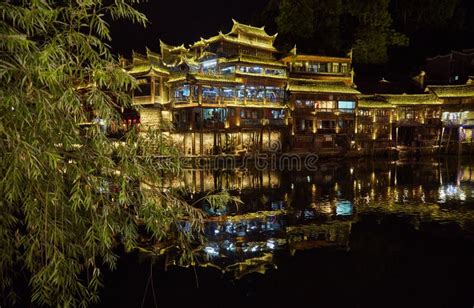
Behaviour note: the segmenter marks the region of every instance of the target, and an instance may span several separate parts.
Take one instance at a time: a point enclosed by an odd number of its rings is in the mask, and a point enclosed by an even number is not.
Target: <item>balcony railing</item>
[[[181,122],[173,122],[173,125],[176,130],[189,130],[191,126],[191,123]]]
[[[225,128],[225,123],[223,122],[212,120],[206,120],[202,122],[202,126],[200,122],[195,123],[196,130],[197,129],[201,129],[201,125],[203,129],[221,129]]]
[[[285,120],[283,119],[270,119],[269,121],[269,125],[276,126],[284,126],[285,124]]]
[[[317,133],[322,134],[332,134],[336,133],[336,129],[334,128],[318,128],[317,131]]]
[[[221,129],[225,128],[225,123],[223,122],[211,120],[205,120],[201,123],[202,122],[195,122],[193,127],[193,123],[179,122],[174,122],[173,124],[176,130],[197,130],[201,129],[201,127],[204,129]]]
[[[240,122],[240,126],[243,127],[257,127],[261,126],[261,119],[241,119]]]

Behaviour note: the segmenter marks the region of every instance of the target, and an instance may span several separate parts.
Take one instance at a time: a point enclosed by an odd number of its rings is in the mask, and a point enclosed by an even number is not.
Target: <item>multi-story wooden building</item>
[[[276,35],[269,35],[263,27],[256,27],[240,24],[234,20],[230,32],[203,39],[189,46],[170,46],[160,41],[160,54],[147,50],[146,56],[135,54],[130,62],[123,60],[121,65],[137,79],[139,86],[133,94],[134,104],[141,106],[139,113],[124,110],[124,126],[141,125],[142,130],[153,127],[165,132],[181,151],[188,155],[203,155],[251,153],[266,151],[282,151],[345,154],[351,149],[360,154],[377,154],[392,149],[403,151],[424,148],[438,148],[455,130],[457,140],[472,140],[472,130],[474,126],[474,84],[469,80],[467,85],[449,86],[429,86],[425,94],[403,94],[361,95],[353,83],[352,57],[334,57],[296,54],[296,48],[287,56],[278,59],[278,52],[273,45]]]
[[[356,141],[365,154],[385,153],[389,149],[393,148],[401,152],[411,151],[414,149],[430,149],[434,150],[437,146],[441,135],[441,100],[431,93],[429,94],[413,94],[409,95],[405,94],[400,95],[388,94],[364,96],[360,97],[357,113],[357,118]]]
[[[291,120],[290,125],[292,150],[319,152],[329,149],[339,151],[347,151],[350,147],[355,131],[355,114],[358,91],[354,88],[351,58],[330,57],[311,55],[300,55],[294,54],[286,57],[281,60],[286,65],[289,76],[287,86],[289,97],[288,104],[291,110]]]
[[[470,81],[465,85],[427,86],[427,92],[432,93],[442,101],[441,109],[442,113],[441,117],[442,123],[442,131],[440,143],[445,153],[454,152],[463,153],[463,143],[466,152],[472,152],[473,142],[474,120],[474,84]]]
[[[286,125],[285,87],[287,76],[284,64],[276,60],[274,55],[277,50],[273,46],[274,36],[268,35],[264,29],[240,24],[234,20],[232,30],[226,34],[221,33],[208,39],[202,39],[190,46],[185,55],[178,55],[185,61],[180,61],[167,83],[170,90],[170,103],[176,138],[183,138],[183,151],[188,154],[218,154],[224,152],[231,153],[268,150],[269,149],[280,150],[281,131]]]
[[[396,107],[388,102],[383,97],[376,95],[363,95],[359,97],[358,106],[356,114],[357,118],[354,141],[363,154],[370,155],[384,153],[393,146],[393,122],[396,117]]]

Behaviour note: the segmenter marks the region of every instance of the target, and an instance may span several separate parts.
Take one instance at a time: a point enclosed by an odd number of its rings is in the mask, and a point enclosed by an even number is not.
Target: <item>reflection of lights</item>
[[[225,240],[223,244],[223,246],[226,250],[231,251],[235,251],[236,249],[236,245],[232,242],[228,240]]]
[[[340,200],[336,202],[336,215],[344,216],[351,215],[352,213],[352,204],[350,201],[346,200]]]
[[[350,174],[353,175],[354,170],[355,169],[351,167],[350,170]]]
[[[275,240],[271,239],[269,239],[266,244],[269,249],[275,249],[276,245]]]
[[[447,185],[439,188],[438,192],[439,194],[439,198],[441,202],[445,202],[448,200],[454,200],[465,201],[466,199],[466,194],[461,188],[454,185]]]
[[[291,187],[292,191],[294,188],[294,184],[292,182]]]
[[[303,213],[304,217],[305,218],[310,219],[315,217],[315,213],[311,210],[307,209],[305,209]]]
[[[307,176],[307,182],[310,183],[311,181],[311,180],[310,176]]]
[[[332,212],[332,208],[330,203],[323,203],[319,208],[319,212],[326,214],[331,214]]]
[[[204,250],[207,254],[212,255],[218,255],[219,253],[219,249],[215,247],[208,246],[204,248]]]

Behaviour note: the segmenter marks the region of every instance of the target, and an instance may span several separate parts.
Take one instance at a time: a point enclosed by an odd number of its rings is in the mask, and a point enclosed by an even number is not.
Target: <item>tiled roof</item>
[[[194,81],[201,82],[209,82],[210,84],[214,83],[218,83],[223,84],[221,83],[234,84],[242,84],[243,82],[241,78],[236,78],[230,74],[230,76],[205,74],[195,73],[190,73],[186,75],[183,74],[174,76],[167,81],[169,83],[173,83],[185,81],[196,82]]]
[[[301,79],[291,79],[286,89],[291,92],[324,93],[331,93],[354,94],[360,94],[360,92],[353,88],[347,85],[343,82],[314,81],[305,81]]]
[[[428,86],[427,89],[428,90],[432,91],[437,97],[442,98],[453,98],[470,97],[474,97],[474,84],[468,84],[466,85],[455,85],[433,86]]]
[[[259,41],[255,41],[247,39],[240,38],[219,32],[219,34],[215,36],[211,37],[207,39],[202,39],[189,47],[193,48],[208,45],[208,44],[220,41],[225,41],[233,43],[238,44],[249,46],[276,52],[276,48],[272,44]]]
[[[389,103],[395,105],[441,105],[442,101],[438,99],[435,95],[431,94],[386,94],[382,95],[379,95],[383,98]]]
[[[383,98],[371,95],[363,95],[359,97],[358,103],[358,107],[361,108],[388,108],[392,109],[396,107],[395,106],[389,103],[383,99]]]
[[[239,23],[236,20],[232,19],[233,23],[233,26],[229,34],[236,34],[240,31],[248,33],[252,35],[268,38],[274,39],[275,38],[277,34],[276,34],[272,36],[267,33],[264,28],[265,27],[256,27]]]
[[[282,62],[270,59],[265,59],[248,56],[242,55],[228,59],[222,58],[224,59],[219,59],[220,64],[221,63],[237,63],[235,62],[245,63],[258,64],[262,65],[275,66],[284,68],[285,66]]]
[[[129,70],[126,71],[129,71],[127,72],[133,75],[142,74],[146,74],[153,72],[151,71],[164,74],[168,75],[170,73],[165,69],[160,67],[152,64],[143,64],[134,66]]]
[[[291,55],[281,59],[281,61],[285,62],[285,63],[297,61],[306,61],[325,62],[348,63],[352,62],[351,58],[345,57],[334,57],[318,55]]]

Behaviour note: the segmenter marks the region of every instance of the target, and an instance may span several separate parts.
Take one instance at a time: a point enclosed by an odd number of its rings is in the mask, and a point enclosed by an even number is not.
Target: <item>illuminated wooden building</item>
[[[474,85],[471,79],[466,85],[450,86],[429,86],[425,94],[403,94],[361,95],[353,83],[352,57],[334,57],[296,54],[296,47],[290,55],[277,59],[278,52],[273,45],[276,35],[269,35],[263,27],[255,27],[241,24],[233,20],[232,29],[227,33],[220,32],[215,36],[206,39],[202,38],[190,46],[173,46],[160,42],[160,53],[155,53],[147,50],[146,55],[134,54],[131,61],[122,60],[123,67],[137,79],[139,87],[133,94],[134,104],[142,106],[138,114],[124,110],[125,126],[140,125],[144,128],[153,127],[163,130],[182,152],[189,155],[239,154],[270,150],[274,151],[307,152],[341,154],[358,149],[360,154],[378,154],[395,148],[402,152],[423,148],[433,149],[442,143],[449,144],[451,139],[471,141],[474,124]]]
[[[187,54],[192,60],[180,64],[180,69],[166,82],[170,88],[170,101],[173,112],[173,123],[177,131],[183,135],[184,151],[188,154],[218,154],[222,152],[231,153],[268,150],[272,144],[278,145],[281,138],[281,131],[286,125],[285,87],[287,77],[285,66],[274,58],[276,50],[273,44],[276,35],[271,36],[266,33],[263,27],[259,28],[240,24],[234,20],[232,30],[226,34],[221,33],[208,39],[203,39],[191,45]],[[281,150],[277,146],[274,150]]]
[[[472,153],[474,124],[474,84],[468,81],[467,85],[455,85],[433,86],[428,86],[427,91],[437,96],[442,102],[442,116],[441,116],[443,127],[441,138],[441,142],[442,150],[446,153],[463,153],[463,148],[466,148],[464,152]]]
[[[367,154],[375,154],[386,149],[393,147],[402,153],[408,152],[414,149],[425,149],[427,152],[434,151],[439,142],[441,134],[441,106],[442,102],[435,94],[430,93],[426,94],[385,94],[379,95],[361,96],[357,112],[357,123],[356,144]]]
[[[438,144],[441,131],[441,102],[434,94],[413,94],[411,95],[404,94],[400,95],[382,95],[385,100],[396,107],[396,116],[393,122],[393,130],[394,134],[393,139],[396,147],[419,147],[432,148]]]
[[[393,120],[396,116],[395,106],[389,103],[382,97],[374,95],[361,95],[358,101],[356,128],[354,141],[364,154],[372,155],[374,154],[385,153],[387,149],[392,148]]]
[[[133,54],[132,62],[128,63],[125,59],[121,60],[124,68],[133,76],[137,79],[138,87],[133,94],[133,104],[141,106],[140,114],[136,116],[132,114],[125,114],[126,121],[139,121],[143,129],[150,128],[160,128],[169,118],[169,112],[164,108],[169,99],[168,94],[168,90],[164,83],[169,79],[170,73],[168,69],[165,65],[160,55],[147,50],[147,55]]]
[[[291,144],[293,150],[307,150],[313,152],[320,152],[326,149],[345,151],[349,150],[355,131],[355,113],[357,102],[357,95],[361,93],[354,88],[351,64],[351,57],[346,58],[311,55],[299,55],[295,53],[282,59],[286,66],[289,74],[287,89],[289,94],[289,105],[292,111],[291,122]]]

